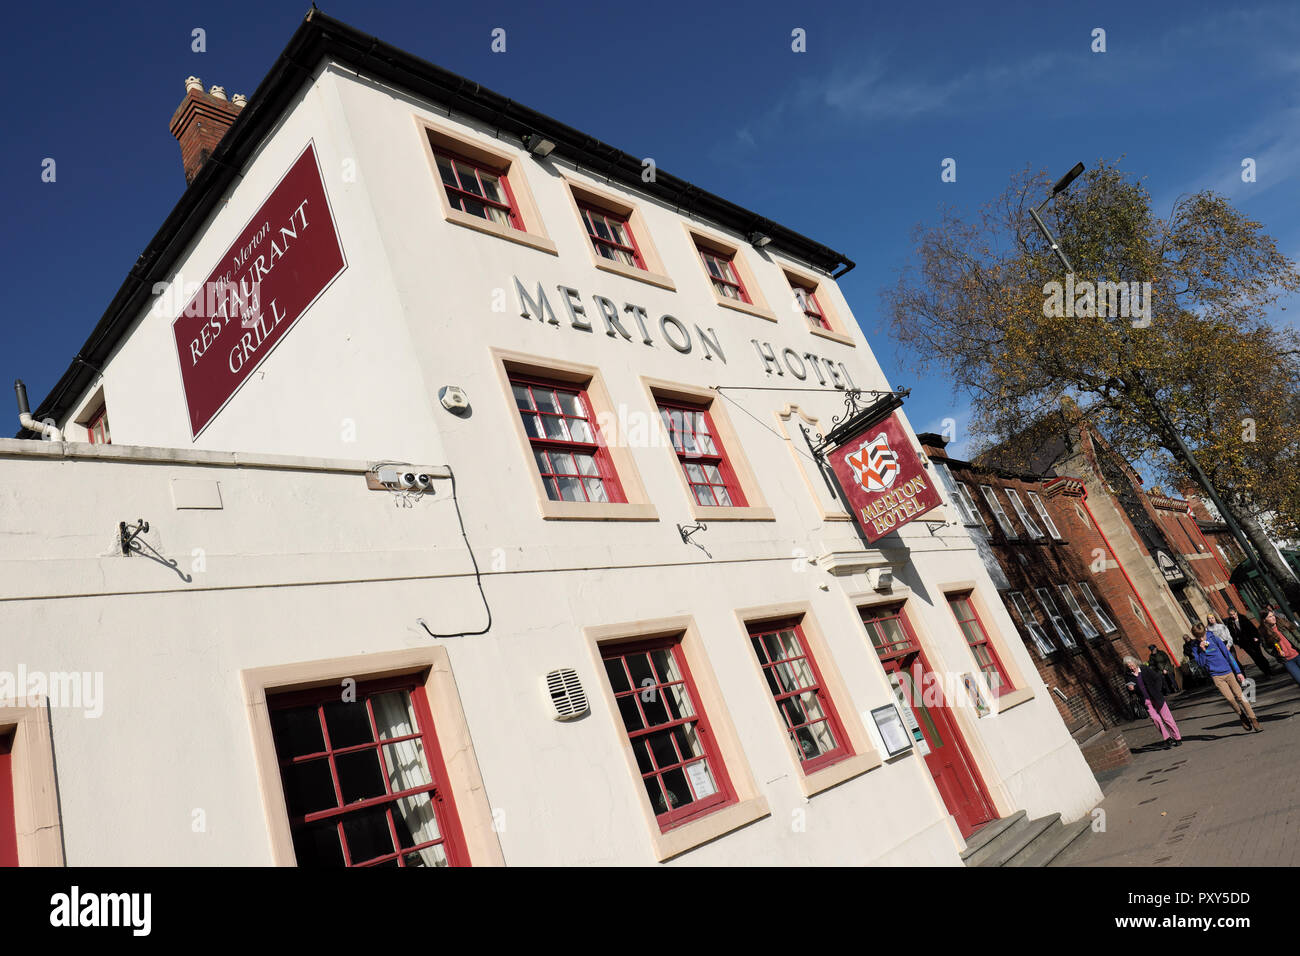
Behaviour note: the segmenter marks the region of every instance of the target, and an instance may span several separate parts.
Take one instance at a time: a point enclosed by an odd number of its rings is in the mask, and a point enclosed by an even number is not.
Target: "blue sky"
[[[958,454],[964,450],[966,405],[941,378],[921,378],[883,334],[879,293],[910,259],[913,225],[933,220],[943,203],[974,209],[1003,189],[1011,173],[1028,165],[1059,176],[1077,161],[1124,156],[1123,167],[1143,176],[1161,214],[1183,193],[1214,187],[1263,224],[1290,257],[1300,257],[1300,6],[1292,4],[1110,3],[1065,6],[1003,3],[995,14],[967,4],[791,4],[759,0],[715,13],[699,2],[596,4],[367,2],[324,0],[324,12],[527,104],[841,251],[859,264],[841,286],[892,382],[915,389],[907,407],[915,428],[940,430],[945,417],[958,422]],[[263,78],[310,5],[302,2],[22,4],[9,11],[10,43],[0,67],[8,117],[0,159],[4,221],[0,242],[9,292],[0,320],[0,373],[26,379],[35,405],[56,382],[185,186],[177,146],[166,127],[189,74],[249,95]],[[490,52],[491,30],[507,30],[507,53]],[[1240,181],[1244,157],[1257,160],[1257,182]],[[945,157],[957,160],[957,182],[940,182]],[[207,52],[190,51],[193,28],[206,30]],[[806,30],[807,53],[790,51],[794,28]],[[45,157],[57,161],[57,182],[40,181]],[[1106,30],[1106,53],[1092,53],[1092,30]]]

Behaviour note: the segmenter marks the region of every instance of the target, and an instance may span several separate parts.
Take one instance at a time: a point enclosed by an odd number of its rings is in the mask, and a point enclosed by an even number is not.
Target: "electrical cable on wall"
[[[492,622],[492,613],[483,588],[481,573],[472,548],[468,540],[456,490],[456,480],[454,472],[450,465],[446,465],[451,483],[452,500],[454,504],[462,536],[473,565],[475,579],[487,616],[487,622],[481,630],[441,634],[432,632],[422,617],[417,621],[431,638],[446,638],[464,636],[476,636],[485,634],[490,630]]]

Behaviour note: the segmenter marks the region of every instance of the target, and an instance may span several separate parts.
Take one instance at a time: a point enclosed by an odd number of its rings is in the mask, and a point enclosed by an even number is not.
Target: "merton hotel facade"
[[[1101,794],[835,281],[852,264],[840,254],[551,119],[314,12],[248,100],[190,81],[172,123],[190,184],[57,384],[0,452],[0,863],[89,865],[652,865],[959,864],[968,837],[984,824],[1019,812],[1084,819]],[[848,415],[878,406],[888,419],[836,466],[827,449]],[[861,528],[848,479],[886,496]]]

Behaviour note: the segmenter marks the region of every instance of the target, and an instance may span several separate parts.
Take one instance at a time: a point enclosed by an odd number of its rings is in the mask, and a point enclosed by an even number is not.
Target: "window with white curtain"
[[[269,697],[270,718],[297,863],[301,866],[361,866],[442,867],[467,863],[451,797],[444,784],[445,774],[423,685],[410,677],[357,684],[354,697],[341,695],[337,686]]]

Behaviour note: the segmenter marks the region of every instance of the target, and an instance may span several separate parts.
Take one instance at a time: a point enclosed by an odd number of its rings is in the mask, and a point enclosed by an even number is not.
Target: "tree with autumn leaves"
[[[1004,192],[972,217],[945,210],[936,223],[916,227],[916,259],[883,295],[887,320],[900,347],[922,369],[940,369],[972,401],[972,433],[985,444],[1013,449],[1027,425],[1086,416],[1122,456],[1145,467],[1176,490],[1198,484],[1169,427],[1177,430],[1223,498],[1232,515],[1300,609],[1300,586],[1267,539],[1300,536],[1300,335],[1268,318],[1283,296],[1300,290],[1300,273],[1262,228],[1213,191],[1180,197],[1166,219],[1154,214],[1146,187],[1113,162],[1101,162],[1054,199],[1043,215],[1075,269],[1069,277],[1027,213],[1052,191],[1045,173],[1017,174]]]

